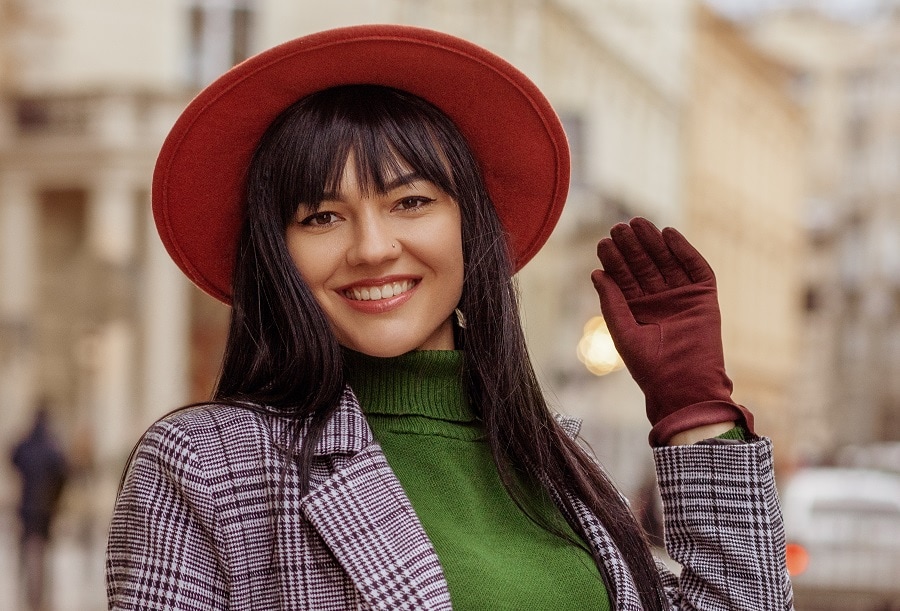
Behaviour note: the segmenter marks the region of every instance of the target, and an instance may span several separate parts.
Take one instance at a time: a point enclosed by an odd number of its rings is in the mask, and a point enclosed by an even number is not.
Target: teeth
[[[405,280],[403,281],[389,283],[378,287],[352,288],[344,291],[344,295],[349,299],[365,301],[385,299],[393,297],[408,291],[415,285],[415,281]]]

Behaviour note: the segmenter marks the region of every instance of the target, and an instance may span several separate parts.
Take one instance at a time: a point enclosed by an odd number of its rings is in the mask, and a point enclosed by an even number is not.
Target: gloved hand
[[[715,276],[710,266],[695,248],[675,229],[665,228],[661,233],[648,219],[636,218],[612,227],[609,238],[601,239],[596,250],[604,270],[595,270],[591,277],[601,301],[601,310],[618,351],[629,371],[645,395],[647,415],[652,425],[649,442],[654,446],[666,445],[675,434],[700,426],[731,421],[742,423],[752,434],[753,416],[747,409],[734,403],[731,396],[733,386],[725,371]]]

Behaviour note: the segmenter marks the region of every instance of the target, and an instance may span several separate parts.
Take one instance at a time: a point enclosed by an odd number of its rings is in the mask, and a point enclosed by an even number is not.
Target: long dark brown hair
[[[362,187],[383,193],[386,177],[405,165],[450,194],[460,205],[465,275],[460,307],[466,318],[466,330],[456,332],[456,347],[464,351],[463,381],[470,403],[482,419],[497,468],[509,493],[521,504],[514,474],[523,472],[530,480],[571,492],[601,520],[622,553],[638,585],[644,608],[658,610],[666,608],[660,578],[643,534],[622,497],[594,461],[562,430],[545,402],[530,362],[519,315],[518,300],[505,234],[467,144],[452,122],[434,106],[405,92],[377,86],[355,85],[324,90],[301,100],[279,115],[262,138],[246,176],[246,217],[240,239],[233,282],[233,308],[228,340],[214,400],[262,405],[291,417],[300,454],[301,475],[305,486],[314,446],[338,404],[345,385],[342,354],[325,316],[291,260],[284,240],[285,230],[301,202],[313,207],[336,188],[351,151]],[[587,541],[587,536],[576,520],[572,497],[561,494],[562,509],[573,529]]]

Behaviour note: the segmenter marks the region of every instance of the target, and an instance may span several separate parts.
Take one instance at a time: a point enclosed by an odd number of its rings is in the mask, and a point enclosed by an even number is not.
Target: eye
[[[420,208],[435,201],[435,199],[424,196],[412,196],[401,199],[395,207],[395,210],[412,210]]]
[[[328,226],[338,221],[340,217],[336,213],[327,211],[320,211],[306,217],[299,221],[301,225],[317,227]]]

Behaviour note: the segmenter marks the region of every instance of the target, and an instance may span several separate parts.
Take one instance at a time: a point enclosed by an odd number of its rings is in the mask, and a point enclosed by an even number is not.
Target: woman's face
[[[316,212],[302,204],[286,230],[287,247],[299,271],[328,318],[340,345],[371,356],[392,357],[417,349],[454,349],[451,316],[460,299],[463,282],[463,261],[460,212],[457,202],[434,184],[409,171],[388,177],[386,193],[366,193],[358,183],[352,157],[346,163],[337,193],[328,193]]]

